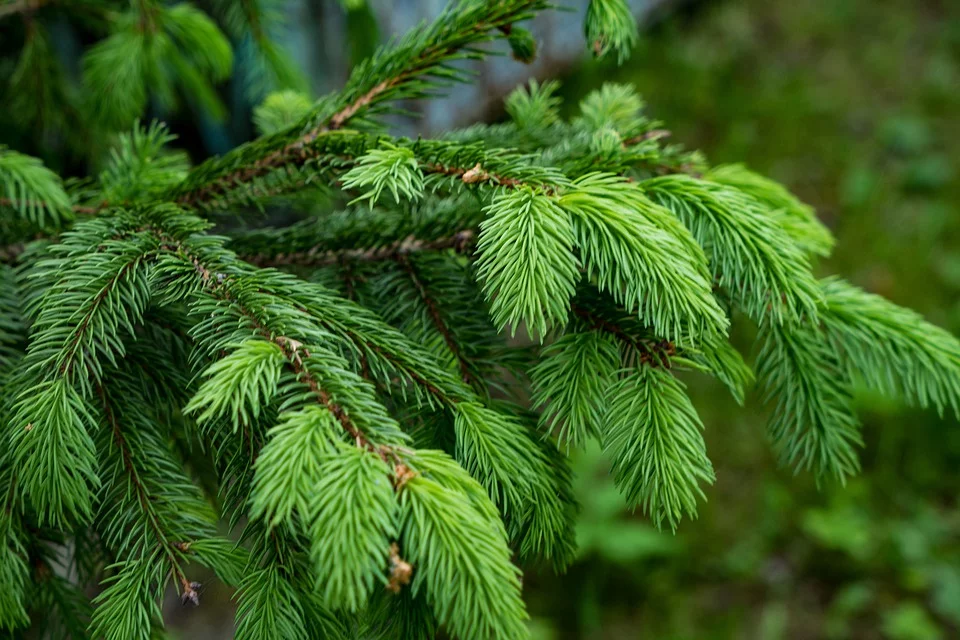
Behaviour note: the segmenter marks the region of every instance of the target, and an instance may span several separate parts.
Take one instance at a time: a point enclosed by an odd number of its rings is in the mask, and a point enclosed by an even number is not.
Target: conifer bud
[[[535,60],[537,52],[537,43],[531,32],[527,29],[516,27],[512,27],[508,35],[508,41],[510,45],[514,59],[525,64],[530,64]]]

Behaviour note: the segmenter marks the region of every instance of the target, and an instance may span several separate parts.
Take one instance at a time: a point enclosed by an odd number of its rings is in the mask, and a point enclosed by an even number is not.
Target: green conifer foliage
[[[915,314],[834,277],[817,281],[810,267],[834,242],[812,211],[777,184],[740,166],[710,167],[701,156],[673,145],[630,87],[612,84],[588,96],[570,121],[560,118],[555,82],[521,87],[507,99],[508,121],[415,140],[390,135],[382,118],[407,101],[470,78],[461,63],[481,57],[492,40],[526,60],[536,48],[521,23],[547,7],[543,0],[463,0],[358,66],[341,91],[311,102],[265,28],[277,18],[266,2],[216,3],[211,16],[189,5],[139,3],[125,13],[87,3],[109,26],[81,64],[98,131],[121,128],[89,179],[64,181],[35,158],[0,146],[0,501],[0,627],[3,633],[146,640],[162,633],[161,600],[171,582],[185,603],[203,604],[195,567],[207,567],[237,592],[237,638],[431,638],[438,629],[465,640],[527,636],[520,566],[541,561],[561,572],[573,558],[576,511],[565,454],[594,438],[604,445],[626,502],[672,530],[695,513],[714,476],[698,415],[679,376],[693,371],[717,378],[741,404],[755,374],[727,338],[733,321],[758,326],[757,377],[772,403],[770,438],[786,465],[841,482],[858,469],[859,429],[851,389],[860,384],[912,404],[959,411],[960,342]],[[134,124],[148,100],[171,104],[186,94],[217,112],[216,83],[229,73],[232,55],[229,37],[250,37],[262,63],[250,89],[277,88],[254,112],[261,137],[193,167],[162,123]],[[593,0],[585,29],[595,53],[625,55],[637,33],[621,0]],[[13,3],[0,18],[30,10],[32,24],[13,80],[24,84],[23,65],[50,69],[41,3]],[[264,228],[258,212],[270,208],[290,224]]]

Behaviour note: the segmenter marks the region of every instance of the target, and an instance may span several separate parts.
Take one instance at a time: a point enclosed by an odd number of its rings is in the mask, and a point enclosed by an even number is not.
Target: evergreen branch
[[[618,64],[622,64],[629,56],[638,38],[638,26],[629,6],[624,0],[590,0],[584,27],[587,41],[596,58],[603,58],[611,52],[616,52]]]
[[[239,590],[236,637],[240,640],[286,640],[292,638],[308,638],[317,637],[334,640],[345,640],[349,637],[342,623],[324,609],[318,598],[312,595],[312,590],[297,589],[290,581],[288,563],[276,558],[264,567],[253,567],[245,576]]]
[[[458,637],[473,640],[495,637],[510,640],[528,636],[523,623],[527,615],[520,599],[519,571],[509,562],[510,552],[505,543],[503,526],[482,489],[441,452],[425,451],[418,456],[420,473],[409,480],[400,491],[401,513],[401,530],[411,562],[419,568],[413,577],[412,590],[415,595],[426,586],[426,597],[439,621]],[[467,607],[460,597],[465,593],[476,594]]]
[[[4,145],[0,146],[0,205],[11,208],[26,221],[42,229],[48,226],[57,227],[70,218],[70,200],[64,189],[60,178],[44,166],[38,159],[7,149]]]
[[[240,255],[243,260],[260,267],[297,266],[322,267],[349,262],[373,262],[396,261],[412,254],[452,249],[457,253],[467,253],[473,246],[476,240],[476,232],[472,229],[465,229],[452,235],[429,240],[420,239],[412,236],[383,245],[366,248],[356,248],[336,250],[324,250],[321,244],[302,252],[280,253],[274,256],[269,256],[264,254]]]
[[[629,312],[637,312],[642,321],[653,328],[659,336],[684,344],[694,344],[702,340],[725,335],[729,322],[714,298],[706,274],[706,258],[692,237],[668,211],[648,200],[635,186],[609,174],[590,174],[577,180],[572,190],[560,197],[560,205],[572,216],[581,259],[587,274],[596,279],[597,288],[610,295]]]
[[[179,553],[187,541],[170,541],[161,525],[160,520],[153,503],[154,499],[146,490],[134,463],[132,453],[118,421],[112,405],[102,385],[97,385],[96,392],[99,397],[105,419],[113,442],[120,454],[123,468],[127,475],[138,505],[159,548],[169,563],[171,573],[184,594],[194,592],[191,581],[187,579],[180,565]]]
[[[390,373],[397,373],[410,380],[418,388],[426,390],[428,400],[435,400],[443,406],[452,407],[464,399],[471,397],[471,392],[444,370],[433,365],[432,360],[422,349],[397,330],[379,321],[365,308],[355,304],[333,304],[335,299],[326,291],[315,288],[305,294],[298,295],[297,299],[323,327],[341,336],[366,356],[371,367],[375,361],[383,364]],[[390,375],[385,371],[383,377]]]
[[[534,395],[531,400],[532,405],[543,410],[539,420],[540,428],[548,432],[556,429],[558,441],[569,447],[580,448],[591,438],[599,438],[602,418],[606,410],[604,403],[607,390],[621,366],[619,351],[610,337],[598,331],[568,332],[542,352],[540,363],[531,371]]]
[[[557,194],[570,184],[559,169],[537,165],[534,156],[503,149],[438,140],[412,140],[379,134],[371,135],[345,129],[331,131],[298,150],[297,164],[289,164],[259,172],[252,169],[240,170],[227,181],[218,181],[215,188],[205,188],[203,198],[188,202],[182,194],[185,185],[169,193],[166,197],[182,206],[209,209],[221,209],[233,204],[244,203],[257,204],[263,199],[301,188],[308,184],[319,184],[322,177],[330,183],[340,183],[337,174],[346,173],[347,177],[361,167],[367,179],[387,184],[394,162],[380,163],[377,159],[387,147],[408,157],[411,152],[418,166],[410,177],[418,188],[408,192],[408,197],[419,192],[420,182],[418,172],[423,175],[422,188],[435,191],[443,185],[452,190],[473,186],[494,187],[500,186],[510,189],[532,188],[547,194]]]
[[[814,327],[805,326],[789,329],[771,324],[765,331],[763,345],[758,358],[758,377],[764,382],[767,402],[777,397],[776,406],[768,428],[771,438],[780,451],[781,461],[797,469],[812,470],[819,481],[832,478],[842,482],[860,468],[855,448],[862,445],[859,424],[853,410],[851,394],[836,355]]]
[[[25,341],[27,326],[22,317],[22,305],[17,274],[12,267],[0,264],[0,384],[22,355],[22,345]]]
[[[924,320],[919,314],[896,305],[876,295],[867,293],[835,276],[821,282],[827,303],[821,323],[828,339],[840,354],[849,380],[862,380],[872,389],[922,407],[932,405],[941,413],[950,406],[956,414],[960,413],[960,342],[946,331]]]
[[[606,430],[603,439],[605,450],[613,455],[612,470],[617,483],[630,503],[643,509],[659,528],[664,520],[674,531],[684,512],[695,518],[697,497],[704,498],[699,482],[713,483],[714,479],[713,467],[707,457],[701,431],[703,426],[684,391],[684,386],[670,373],[660,368],[640,367],[623,377],[609,392]]]
[[[710,340],[697,345],[679,346],[672,342],[661,339],[635,317],[588,288],[582,288],[572,309],[584,327],[609,335],[620,345],[620,353],[625,367],[648,366],[703,372],[714,377],[726,386],[739,404],[743,405],[746,390],[753,381],[753,374],[737,350],[726,340]]]
[[[389,542],[398,536],[397,517],[400,508],[394,495],[395,486],[402,487],[414,474],[402,470],[391,484],[388,480],[394,471],[377,456],[341,443],[333,454],[320,465],[309,511],[315,515],[308,528],[312,539],[311,556],[318,591],[323,594],[323,601],[332,609],[360,610],[366,606],[375,585],[382,584],[384,569],[393,554],[395,564],[402,562],[397,544]],[[409,573],[386,587],[399,593],[402,579],[409,583]],[[344,505],[363,505],[362,509],[344,509]]]
[[[635,351],[639,356],[639,363],[655,367],[660,366],[667,369],[671,368],[670,359],[678,354],[677,346],[672,342],[668,341],[656,342],[639,338],[629,333],[621,327],[581,306],[574,303],[571,307],[572,312],[589,326],[612,336],[627,347]]]
[[[29,618],[25,604],[26,590],[30,576],[30,568],[27,561],[26,534],[21,524],[19,515],[13,511],[17,483],[11,478],[8,470],[4,469],[2,479],[9,482],[9,487],[4,494],[2,511],[0,511],[0,578],[4,587],[0,592],[0,628],[11,632],[15,629],[29,623]]]
[[[454,357],[458,365],[462,380],[466,383],[472,385],[478,382],[459,344],[452,334],[440,312],[434,299],[431,297],[412,262],[403,255],[398,255],[396,259],[398,263],[410,279],[422,302],[426,306],[430,318],[438,332],[442,335],[444,342]]]
[[[813,208],[801,202],[784,187],[773,181],[750,171],[741,165],[723,165],[711,169],[704,175],[705,179],[732,187],[752,197],[766,206],[770,214],[801,248],[806,252],[827,257],[836,243],[830,232],[817,218]]]
[[[84,51],[81,74],[101,125],[126,127],[150,104],[167,113],[185,96],[210,116],[226,113],[213,87],[231,73],[233,54],[219,24],[254,58],[246,89],[258,100],[269,86],[286,89],[256,106],[254,119],[262,137],[192,169],[163,124],[136,125],[103,155],[100,137],[73,125],[78,116],[49,34],[28,19],[20,61],[11,67],[11,115],[18,131],[52,131],[52,141],[81,139],[100,174],[67,183],[34,158],[0,148],[0,209],[3,213],[0,276],[0,467],[0,629],[9,634],[146,639],[161,631],[163,591],[172,580],[186,602],[199,600],[185,564],[194,560],[240,588],[236,636],[242,640],[449,635],[474,640],[527,636],[519,573],[510,557],[545,559],[561,570],[575,557],[575,502],[568,462],[546,431],[568,446],[601,439],[620,490],[659,526],[693,515],[713,474],[698,417],[675,371],[713,374],[742,403],[753,373],[725,337],[738,306],[760,323],[759,375],[777,401],[769,432],[784,462],[841,480],[856,470],[860,437],[850,389],[857,382],[920,405],[960,411],[960,343],[922,318],[839,280],[813,281],[809,254],[827,255],[833,239],[809,208],[776,183],[736,166],[710,168],[700,155],[664,141],[669,131],[643,113],[643,101],[630,86],[609,84],[583,98],[579,115],[565,121],[555,83],[532,83],[506,99],[510,122],[475,126],[430,140],[386,136],[383,115],[403,112],[397,105],[469,78],[464,63],[487,55],[477,45],[504,37],[518,60],[535,56],[536,42],[518,23],[547,7],[547,0],[464,0],[356,67],[343,90],[312,103],[290,59],[270,39],[283,20],[281,0],[212,0],[218,23],[192,5],[139,0],[127,11],[96,12],[107,34]],[[626,55],[637,33],[624,0],[591,0],[584,31],[598,54]],[[279,207],[295,225],[216,237],[207,222],[184,211]],[[76,551],[77,589],[55,571],[64,540]],[[511,342],[500,333],[508,324],[550,342],[545,348]],[[232,528],[245,520],[241,547],[213,535],[219,516]],[[90,616],[80,589],[107,574]],[[7,0],[0,17],[37,7],[46,0]],[[353,198],[346,211],[328,212],[328,204]]]
[[[287,165],[299,165],[307,156],[307,151],[321,136],[343,129],[351,120],[361,117],[386,100],[419,96],[427,89],[425,79],[431,76],[448,79],[457,77],[445,64],[451,60],[481,56],[474,48],[463,54],[457,52],[491,38],[490,33],[502,26],[526,19],[547,6],[543,0],[511,0],[507,2],[464,2],[448,9],[430,26],[415,36],[402,40],[392,49],[384,49],[354,71],[340,95],[329,96],[304,121],[259,143],[244,146],[225,156],[200,166],[187,179],[185,188],[176,194],[176,202],[187,207],[195,207],[215,199],[236,185],[249,182]]]
[[[565,508],[554,490],[544,487],[544,480],[551,477],[546,461],[527,438],[508,438],[500,440],[499,452],[494,457],[501,459],[494,462],[488,458],[495,453],[486,438],[498,431],[515,431],[519,425],[478,405],[460,402],[456,407],[457,420],[463,436],[460,440],[465,447],[482,447],[486,452],[482,459],[465,453],[465,458],[484,466],[495,463],[497,470],[506,463],[511,472],[497,472],[500,483],[515,485],[523,475],[522,485],[528,486],[531,482],[540,487],[532,502],[535,506],[536,526],[531,525],[525,535],[524,550],[544,550],[548,553],[557,554],[563,549],[570,550],[569,545],[554,539],[559,533],[542,528],[559,522],[569,531],[568,520],[562,514]],[[400,459],[404,459],[415,465],[418,454],[406,454],[400,449],[387,445],[375,446],[366,441],[358,442],[360,450],[370,451],[384,461],[393,464],[392,470],[398,490],[408,484]],[[523,502],[511,499],[511,512],[516,513],[518,527],[525,521]],[[231,275],[222,277],[202,277],[206,283],[216,279],[219,287],[231,287]],[[296,346],[292,346],[293,353],[287,350],[287,358],[292,361],[301,359]],[[278,453],[282,445],[275,438],[266,445],[265,450],[276,443]],[[254,314],[252,309],[240,309],[241,314],[246,317]],[[491,486],[492,493],[499,494],[498,490]],[[265,452],[259,460],[265,462]],[[274,495],[289,495],[282,491]],[[557,513],[550,516],[545,510]],[[194,259],[195,270],[198,261]],[[272,464],[270,468],[280,468]]]
[[[259,319],[258,313],[243,304],[230,288],[239,277],[214,270],[184,243],[171,248],[175,254],[188,263],[200,281],[200,287],[207,295],[233,306],[259,337],[275,345],[283,355],[287,366],[293,373],[298,381],[305,385],[318,403],[331,413],[343,429],[356,443],[358,447],[373,451],[385,459],[395,459],[396,455],[390,445],[372,442],[341,403],[334,400],[330,391],[324,387],[308,363],[311,356],[309,348],[300,341],[277,333]],[[192,406],[199,406],[199,400]]]
[[[789,235],[773,221],[754,199],[738,191],[682,175],[674,175],[644,181],[639,185],[651,198],[675,212],[709,254],[712,269],[721,287],[729,289],[734,299],[750,317],[758,322],[793,323],[805,318],[814,319],[822,297],[806,257]]]
[[[473,166],[463,165],[449,165],[433,162],[427,162],[423,166],[425,172],[442,176],[455,178],[464,184],[476,184],[489,183],[511,189],[518,189],[529,185],[522,180],[501,174],[493,173],[484,169],[481,163],[477,162]],[[554,188],[548,185],[542,185],[544,192],[553,194]]]
[[[354,189],[360,187],[370,187],[369,191],[354,200],[351,204],[366,200],[373,204],[377,202],[385,189],[389,190],[395,202],[399,205],[401,193],[406,200],[415,201],[423,195],[423,174],[411,149],[398,146],[384,141],[375,149],[371,150],[360,158],[352,169],[342,176],[341,181],[343,189]]]
[[[499,193],[485,211],[489,217],[482,223],[478,251],[478,274],[484,293],[491,304],[491,314],[498,330],[510,325],[513,334],[521,324],[525,324],[528,334],[544,336],[553,325],[565,323],[571,297],[580,278],[577,259],[573,252],[575,237],[571,216],[547,196],[529,189]]]
[[[72,520],[86,521],[91,517],[94,499],[93,490],[100,485],[94,442],[90,436],[96,423],[87,404],[62,378],[37,384],[21,392],[13,408],[12,417],[7,426],[8,440],[11,447],[10,458],[22,492],[38,513],[38,522],[61,526]]]
[[[522,426],[507,416],[478,404],[469,390],[435,373],[422,376],[422,370],[417,375],[441,393],[456,418],[461,459],[482,477],[497,478],[490,486],[491,495],[502,501],[513,522],[514,532],[523,538],[521,544],[526,553],[542,552],[562,566],[572,554],[572,544],[564,537],[569,535],[568,505],[561,499],[562,492],[555,486],[560,480]],[[243,308],[243,303],[229,290],[233,287],[242,292],[240,276],[228,274],[235,269],[225,263],[214,270],[194,254],[186,260],[192,270],[200,273],[201,286],[215,295],[240,305],[239,314],[262,338],[278,342],[300,380],[313,373],[307,366],[310,356],[300,351],[302,344],[289,344],[290,338],[273,338],[270,329],[256,318],[261,314],[250,308]],[[305,313],[329,320],[330,310],[344,307],[342,302],[326,306],[302,284],[287,295],[282,280],[260,284],[279,293],[257,295],[275,299],[274,310],[290,305],[298,314]],[[401,445],[403,438],[394,436],[382,443],[374,441],[357,425],[346,430],[361,448],[375,453],[385,462],[392,464],[395,477],[402,477],[401,460],[410,460]],[[326,405],[324,396],[317,393],[308,381],[307,387]],[[524,492],[531,492],[531,504],[521,498]],[[341,420],[348,414],[330,410]],[[348,415],[353,419],[361,417],[363,413],[353,412]],[[508,488],[501,494],[500,486]]]

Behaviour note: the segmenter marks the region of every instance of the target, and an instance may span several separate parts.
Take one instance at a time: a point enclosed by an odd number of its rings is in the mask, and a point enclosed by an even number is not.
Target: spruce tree
[[[160,601],[171,582],[186,604],[203,605],[196,566],[207,567],[237,592],[237,638],[429,638],[520,638],[526,636],[520,567],[543,562],[562,572],[574,556],[575,505],[566,455],[594,438],[603,444],[625,500],[667,531],[694,515],[714,478],[699,419],[682,382],[691,373],[716,377],[741,404],[756,376],[771,405],[770,439],[785,465],[837,482],[857,472],[860,437],[851,391],[859,385],[939,412],[960,410],[960,342],[917,315],[835,277],[817,280],[811,262],[829,254],[834,240],[812,211],[778,184],[739,165],[716,166],[672,143],[630,86],[608,85],[584,98],[575,117],[561,119],[556,83],[529,83],[506,99],[507,120],[421,140],[390,136],[387,115],[470,76],[461,63],[487,55],[486,43],[505,38],[518,60],[530,60],[536,43],[520,24],[547,8],[545,0],[462,0],[358,66],[342,90],[314,102],[296,90],[296,75],[262,26],[274,10],[264,1],[214,3],[212,17],[193,7],[142,0],[129,8],[93,0],[62,8],[21,1],[0,6],[0,19],[27,12],[11,81],[22,104],[48,99],[48,112],[14,114],[88,126],[90,157],[108,147],[89,178],[64,180],[30,155],[0,147],[0,379],[1,383],[0,630],[15,635],[133,639],[162,636]],[[230,40],[220,28],[261,52],[256,94],[273,89],[253,115],[261,137],[192,167],[163,123],[133,123],[150,102],[170,106],[185,94],[216,111],[216,84],[231,71]],[[107,30],[84,54],[77,121],[68,116],[75,89],[65,77],[47,77],[36,95],[21,89],[58,65],[43,29],[64,14]],[[637,34],[622,0],[591,0],[585,31],[593,53],[624,58]],[[757,329],[753,369],[729,341],[731,322]],[[288,224],[264,227],[263,210]]]

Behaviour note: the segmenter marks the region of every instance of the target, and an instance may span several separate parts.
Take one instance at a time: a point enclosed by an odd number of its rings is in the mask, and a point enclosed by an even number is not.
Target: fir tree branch
[[[485,170],[481,163],[477,162],[472,166],[447,165],[434,162],[426,162],[422,166],[425,173],[430,173],[442,176],[457,178],[461,182],[466,185],[488,183],[511,189],[517,189],[528,185],[523,180]],[[544,193],[553,194],[557,191],[555,187],[548,185],[541,185]]]
[[[572,313],[580,318],[590,327],[612,335],[619,341],[639,354],[639,362],[642,364],[670,369],[672,365],[670,359],[679,354],[676,345],[670,341],[655,342],[644,340],[632,335],[616,324],[607,320],[585,308],[573,302],[571,306]]]
[[[442,316],[438,308],[435,300],[431,297],[418,273],[416,268],[406,256],[401,254],[395,258],[398,263],[411,280],[421,300],[426,307],[431,320],[458,364],[462,380],[466,383],[472,385],[479,383],[459,344],[454,337]]]
[[[310,358],[310,354],[302,344],[289,337],[277,335],[261,322],[252,310],[243,306],[230,292],[231,275],[213,271],[185,244],[181,243],[170,248],[173,252],[182,256],[191,263],[202,284],[207,293],[218,299],[234,305],[261,337],[279,347],[289,367],[300,381],[305,383],[318,402],[330,412],[342,427],[355,441],[358,447],[375,452],[385,460],[391,459],[396,460],[398,456],[390,446],[372,443],[363,431],[354,423],[343,406],[333,401],[331,394],[322,386],[304,362],[304,357]]]
[[[113,441],[120,453],[123,466],[133,487],[140,508],[156,540],[157,544],[170,563],[170,571],[179,584],[183,594],[189,593],[194,591],[180,566],[179,552],[183,552],[188,541],[169,541],[159,521],[158,515],[153,506],[153,499],[145,489],[136,466],[133,462],[131,452],[111,404],[102,385],[97,384],[95,389],[100,401],[106,421],[110,429]]]
[[[397,260],[412,254],[429,251],[442,251],[453,248],[457,253],[466,253],[476,242],[476,232],[472,229],[465,229],[452,235],[430,240],[419,239],[412,235],[385,245],[366,248],[356,248],[337,250],[325,250],[319,245],[303,252],[283,253],[271,256],[265,254],[239,255],[244,260],[258,267],[301,266],[317,267],[330,266],[347,262],[375,262]]]
[[[353,119],[361,116],[383,101],[400,97],[411,97],[423,93],[425,79],[431,76],[442,78],[457,77],[443,64],[459,57],[477,57],[481,54],[474,48],[464,55],[457,52],[492,38],[490,33],[505,25],[528,18],[547,6],[543,0],[509,0],[502,2],[466,2],[445,12],[418,39],[398,44],[395,51],[383,50],[369,62],[356,69],[342,94],[322,101],[319,113],[308,119],[304,127],[295,126],[264,141],[261,149],[248,145],[199,167],[193,173],[201,179],[195,183],[188,177],[186,190],[177,193],[176,202],[187,207],[196,207],[217,199],[238,184],[245,184],[287,165],[300,166],[309,156],[309,149],[320,137],[342,129]],[[398,66],[390,57],[403,61]],[[293,134],[294,140],[285,140]]]

